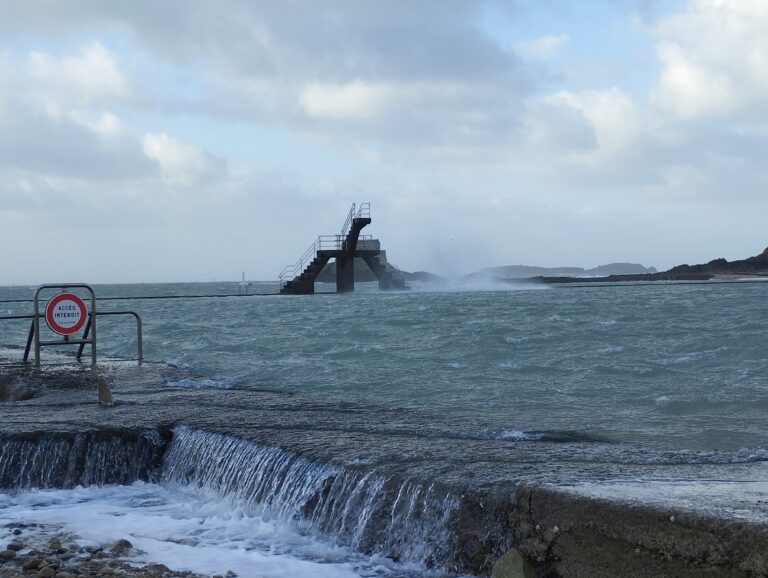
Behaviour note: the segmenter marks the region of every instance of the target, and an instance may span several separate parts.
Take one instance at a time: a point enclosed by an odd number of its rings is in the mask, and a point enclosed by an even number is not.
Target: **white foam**
[[[166,380],[166,385],[172,388],[199,389],[214,388],[223,389],[227,389],[232,388],[234,384],[232,382],[200,378],[185,378],[178,380]]]
[[[597,350],[599,354],[618,353],[624,351],[624,347],[620,346],[613,345],[609,345],[604,347]]]
[[[560,322],[571,323],[572,319],[558,315],[559,314],[555,314],[548,317],[547,318],[548,321],[556,322]]]
[[[287,525],[250,515],[221,501],[200,500],[179,491],[156,485],[138,482],[128,486],[112,486],[24,492],[13,495],[0,494],[0,524],[23,521],[59,525],[65,531],[77,534],[81,545],[106,544],[124,538],[144,553],[133,559],[140,563],[157,562],[174,569],[205,574],[225,574],[229,569],[241,576],[257,576],[261,578],[291,578],[300,576],[324,578],[343,578],[406,575],[389,560],[365,556],[306,535]]]
[[[526,336],[515,337],[513,336],[508,336],[504,338],[506,342],[511,344],[514,343],[522,343],[528,341],[529,338]]]
[[[503,430],[498,434],[498,439],[502,440],[525,441],[533,441],[541,439],[542,436],[539,434],[535,434],[527,432],[520,430]]]

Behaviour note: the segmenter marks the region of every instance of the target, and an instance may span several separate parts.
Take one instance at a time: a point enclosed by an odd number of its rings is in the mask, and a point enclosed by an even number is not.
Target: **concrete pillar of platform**
[[[354,270],[354,257],[351,256],[347,257],[338,257],[336,260],[336,275],[337,293],[348,292],[353,292],[355,283]]]

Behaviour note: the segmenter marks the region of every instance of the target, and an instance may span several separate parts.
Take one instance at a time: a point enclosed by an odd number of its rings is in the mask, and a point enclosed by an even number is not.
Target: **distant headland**
[[[546,283],[602,282],[643,281],[704,281],[717,279],[761,277],[768,277],[768,247],[763,252],[756,256],[730,262],[723,258],[714,259],[704,264],[691,265],[685,264],[676,266],[666,271],[628,274],[612,274],[596,277],[552,276],[538,276],[528,280]]]

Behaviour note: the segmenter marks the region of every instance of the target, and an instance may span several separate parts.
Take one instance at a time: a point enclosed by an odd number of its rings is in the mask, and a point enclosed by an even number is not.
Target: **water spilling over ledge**
[[[636,479],[651,472],[659,479],[700,479],[703,467],[713,479],[764,480],[766,470],[748,456],[712,459],[699,455],[648,452],[577,436],[498,436],[441,434],[440,422],[400,410],[325,401],[266,391],[192,389],[166,386],[185,377],[165,366],[130,367],[116,364],[108,370],[118,403],[112,410],[97,406],[90,372],[71,369],[18,376],[35,395],[0,405],[0,486],[12,490],[130,483],[138,479],[181,489],[202,499],[223,499],[264,518],[284,521],[310,535],[316,535],[368,555],[383,555],[419,572],[489,574],[493,565],[523,564],[536,576],[602,576],[595,568],[615,569],[623,563],[623,575],[651,576],[667,570],[728,571],[731,576],[760,576],[766,567],[768,511],[760,493],[742,503],[727,500],[712,510],[682,510],[675,503],[650,505],[602,500],[599,489],[606,481]],[[745,519],[735,513],[750,510]],[[592,482],[592,489],[577,485]]]
[[[70,488],[80,485],[128,484],[137,480],[151,480],[157,476],[166,447],[166,439],[157,431],[111,430],[100,430],[70,434],[30,434],[3,438],[0,443],[0,487],[21,490],[39,488]]]

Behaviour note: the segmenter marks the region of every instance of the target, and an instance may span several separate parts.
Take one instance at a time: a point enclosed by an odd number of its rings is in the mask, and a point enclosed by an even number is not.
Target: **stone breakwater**
[[[77,366],[34,372],[8,369],[0,380],[0,487],[13,490],[32,488],[66,488],[78,485],[124,484],[139,480],[204,487],[235,502],[286,520],[297,520],[317,534],[367,554],[378,554],[436,571],[498,577],[701,576],[768,576],[768,494],[736,499],[734,507],[686,508],[583,496],[568,490],[575,480],[599,482],[616,475],[633,480],[649,472],[648,464],[610,464],[582,459],[562,460],[558,443],[482,439],[445,433],[438,418],[400,409],[366,406],[268,391],[179,387],[191,377],[176,369],[160,365],[135,366],[117,363],[100,367],[114,389],[116,404],[112,409],[97,405],[95,373]],[[706,464],[707,476],[748,480],[766,479],[760,464]],[[698,479],[703,465],[655,465],[652,472],[659,478]],[[0,571],[19,572],[17,556],[9,554]],[[567,452],[587,451],[575,440]],[[751,513],[746,519],[733,515],[735,511]],[[119,566],[127,560],[106,557]],[[43,557],[52,555],[36,546]]]

